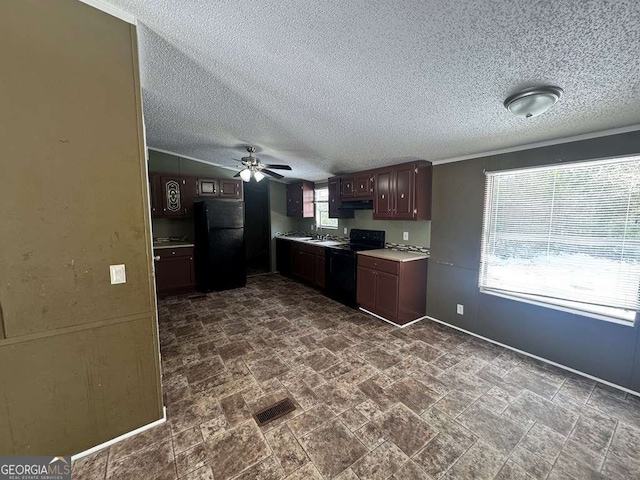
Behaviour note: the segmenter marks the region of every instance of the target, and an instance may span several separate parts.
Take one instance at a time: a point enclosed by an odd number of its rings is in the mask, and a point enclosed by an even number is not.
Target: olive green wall
[[[640,132],[623,134],[440,165],[434,166],[431,251],[427,288],[427,315],[461,328],[636,391],[640,393],[640,352],[637,346],[640,334],[640,325],[630,327],[481,293],[478,288],[484,197],[485,170],[497,170],[640,153]],[[458,303],[464,305],[464,315],[458,315],[455,308]]]
[[[2,114],[0,132],[4,160],[0,161],[1,242],[0,248],[0,455],[54,455],[78,453],[163,417],[155,299],[153,288],[151,241],[135,27],[77,1],[6,0],[0,3],[0,37]],[[126,264],[126,284],[110,285],[109,266],[113,264]]]
[[[148,167],[150,172],[170,173],[179,175],[198,176],[206,178],[214,177],[215,178],[232,178],[238,171],[188,159],[175,155],[154,150],[150,148],[148,151]]]

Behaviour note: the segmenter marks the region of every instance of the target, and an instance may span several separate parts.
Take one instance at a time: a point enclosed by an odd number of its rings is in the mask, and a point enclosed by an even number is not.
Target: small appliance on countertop
[[[357,288],[357,252],[361,251],[381,249],[385,248],[385,231],[357,229],[351,229],[348,244],[333,246],[326,249],[326,293],[331,298],[352,307],[357,308],[356,294]]]

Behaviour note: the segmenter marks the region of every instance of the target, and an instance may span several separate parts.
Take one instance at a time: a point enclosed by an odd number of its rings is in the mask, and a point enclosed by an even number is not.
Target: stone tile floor
[[[169,422],[74,463],[74,479],[331,479],[555,479],[640,479],[640,399],[428,321],[401,330],[324,298],[319,292],[276,275],[252,277],[246,288],[211,294],[201,298],[175,297],[160,302],[159,311],[164,390]],[[258,427],[250,414],[288,395],[298,409],[264,427]]]

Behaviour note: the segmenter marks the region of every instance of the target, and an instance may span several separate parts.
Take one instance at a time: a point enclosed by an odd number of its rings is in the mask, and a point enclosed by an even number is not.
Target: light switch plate
[[[464,305],[460,304],[457,304],[457,314],[462,315],[464,315]]]
[[[126,283],[126,272],[124,263],[119,265],[110,265],[110,278],[111,284],[122,284]]]
[[[403,240],[407,241],[408,239],[409,241],[409,232],[403,232]]]
[[[344,234],[346,235],[348,232],[348,228],[346,227],[344,227]]]

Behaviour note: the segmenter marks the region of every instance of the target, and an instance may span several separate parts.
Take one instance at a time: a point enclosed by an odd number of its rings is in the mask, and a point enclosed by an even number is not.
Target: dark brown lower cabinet
[[[397,322],[398,311],[399,295],[399,276],[379,271],[375,271],[377,283],[376,290],[376,309],[379,313],[379,315]],[[424,293],[424,298],[426,301],[426,287]]]
[[[376,308],[376,291],[377,293],[376,271],[372,269],[359,266],[357,268],[357,302],[364,308],[370,311],[374,311]]]
[[[178,247],[174,248],[158,248],[154,249],[155,261],[155,267],[156,289],[158,295],[164,295],[189,292],[195,290],[194,252],[193,247]]]
[[[357,279],[357,302],[365,309],[397,324],[405,324],[424,316],[426,312],[426,297],[427,259],[414,260],[403,262],[377,258],[360,254],[358,258]]]
[[[319,248],[320,251],[314,254],[314,267],[313,271],[314,273],[314,277],[313,281],[314,285],[320,288],[324,289],[326,284],[325,279],[326,274],[325,267],[325,248]]]
[[[322,247],[292,242],[291,249],[291,274],[299,279],[309,283],[319,288],[325,288],[325,248]]]

